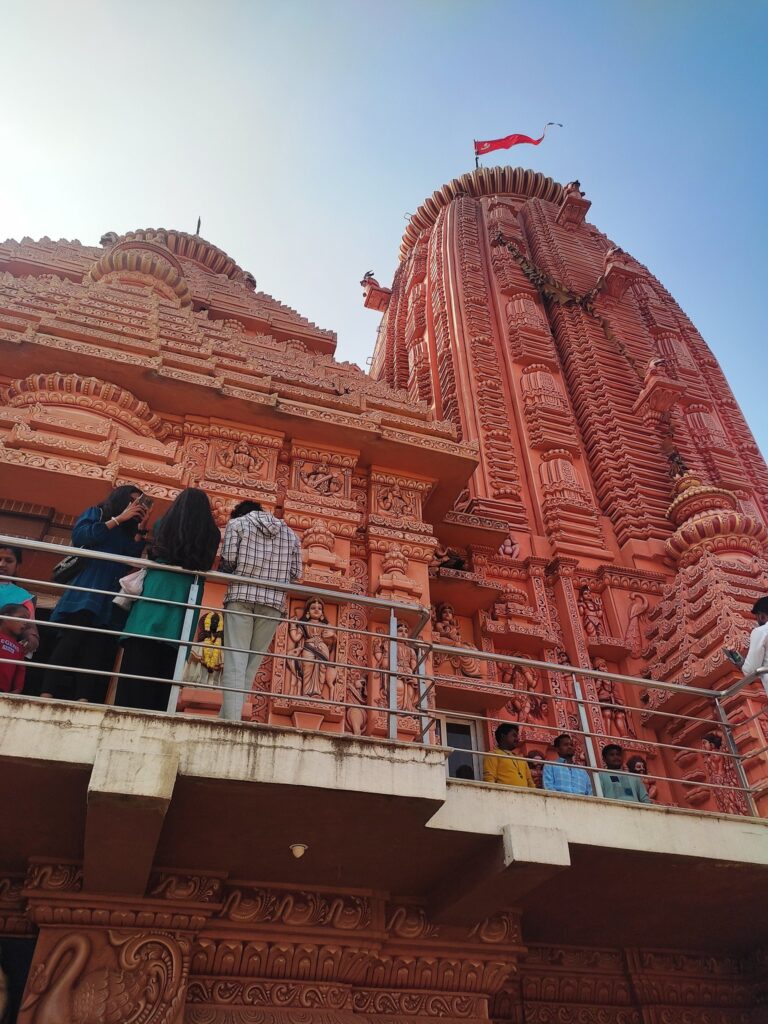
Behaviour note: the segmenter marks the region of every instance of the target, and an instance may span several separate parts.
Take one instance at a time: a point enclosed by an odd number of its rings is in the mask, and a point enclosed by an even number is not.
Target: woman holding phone
[[[65,667],[70,671],[46,670],[41,696],[85,702],[102,702],[117,649],[117,637],[65,628],[60,632],[49,660],[51,664]],[[72,533],[72,546],[123,556],[141,557],[146,541],[145,523],[149,511],[140,489],[133,484],[116,487],[103,502],[87,509],[77,520]],[[120,630],[126,615],[112,603],[119,586],[119,579],[131,570],[120,562],[83,558],[80,569],[70,581],[71,587],[84,588],[66,590],[51,613],[51,621],[68,625]],[[104,675],[90,675],[80,669],[101,670]]]

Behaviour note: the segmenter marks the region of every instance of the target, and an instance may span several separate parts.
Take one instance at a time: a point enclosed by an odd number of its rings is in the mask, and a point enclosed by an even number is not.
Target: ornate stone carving
[[[539,673],[527,666],[512,665],[501,663],[499,669],[500,680],[503,685],[514,687],[518,692],[514,693],[506,705],[506,709],[514,719],[519,722],[543,721],[546,717],[548,702],[545,696],[540,696],[542,687],[541,679]],[[519,651],[512,656],[525,657]]]
[[[113,1024],[177,1024],[185,993],[190,945],[185,940],[166,933],[139,933],[126,931],[63,934],[54,932],[44,959],[32,968],[20,1014],[20,1024],[58,1024],[65,1021],[80,1024],[103,1022]]]
[[[447,603],[442,603],[436,606],[432,606],[432,622],[433,636],[436,642],[443,645],[467,648],[475,648],[473,643],[463,640],[453,606]],[[456,674],[471,678],[481,678],[487,673],[481,660],[466,654],[447,655],[441,652],[436,652],[434,656],[435,668],[444,672],[446,667],[450,666]]]
[[[632,592],[630,596],[631,602],[628,613],[628,620],[624,636],[624,640],[633,657],[638,658],[642,655],[643,648],[642,627],[642,621],[648,610],[649,606],[648,599],[642,593]]]
[[[370,898],[340,892],[336,893],[240,887],[228,892],[222,913],[222,918],[248,925],[280,924],[292,927],[304,927],[308,926],[345,931],[352,931],[370,927],[373,921],[373,910]]]

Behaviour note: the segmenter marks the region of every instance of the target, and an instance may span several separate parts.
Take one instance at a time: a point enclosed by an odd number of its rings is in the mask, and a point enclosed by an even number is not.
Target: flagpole
[[[478,169],[479,167],[479,157],[476,148],[476,140],[473,140],[474,153],[475,157],[475,168]]]

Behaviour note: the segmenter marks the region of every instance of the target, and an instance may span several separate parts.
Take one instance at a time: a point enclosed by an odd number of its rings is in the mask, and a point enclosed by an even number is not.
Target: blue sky
[[[530,166],[563,182],[578,177],[593,204],[589,218],[619,244],[649,266],[689,314],[719,358],[764,452],[768,450],[762,317],[757,313],[766,278],[766,141],[768,4],[751,0],[586,0],[523,2],[419,0],[373,4],[349,0],[259,2],[8,0],[3,4],[3,89],[0,176],[0,237],[74,237],[93,245],[104,231],[163,226],[193,231],[199,213],[203,234],[255,274],[260,287],[339,335],[338,357],[364,363],[373,346],[378,316],[361,307],[359,279],[368,268],[390,281],[407,215],[437,187],[473,166],[472,141],[517,131],[536,135],[546,120],[564,122],[538,149],[522,146],[483,161]]]

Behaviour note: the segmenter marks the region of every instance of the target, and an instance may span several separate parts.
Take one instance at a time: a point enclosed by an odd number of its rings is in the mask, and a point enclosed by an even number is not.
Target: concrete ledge
[[[0,758],[86,767],[94,765],[100,746],[143,754],[162,742],[177,749],[179,775],[214,780],[248,782],[364,792],[441,801],[445,800],[445,752],[440,748],[426,748],[409,744],[228,722],[190,716],[169,715],[100,706],[12,697],[0,700]]]
[[[448,781],[446,801],[427,825],[431,828],[488,834],[505,834],[509,826],[527,831],[532,843],[537,835],[560,833],[568,844],[619,850],[648,852],[768,866],[768,820],[712,814],[656,805],[639,805],[601,799],[548,793],[542,791]]]

